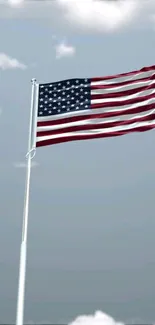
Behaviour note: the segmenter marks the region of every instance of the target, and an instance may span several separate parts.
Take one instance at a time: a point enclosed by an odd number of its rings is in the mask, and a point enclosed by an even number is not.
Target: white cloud
[[[27,166],[26,162],[16,162],[15,164],[14,162],[14,167],[19,168],[26,168]],[[33,161],[31,163],[31,167],[36,167],[40,165],[36,162],[34,161]]]
[[[54,1],[50,1],[42,0],[44,1],[30,0],[0,0],[0,18],[10,19],[15,18],[26,18],[30,19],[37,18],[48,18],[52,20],[52,23],[55,17],[55,14],[52,9],[55,7],[55,2],[58,0]]]
[[[0,17],[4,17],[8,18],[13,17],[25,17],[29,18],[38,17],[46,17],[47,19],[51,19],[52,24],[57,22],[57,16],[61,14],[55,9],[62,9],[62,15],[69,23],[69,27],[74,25],[83,28],[83,30],[92,30],[98,32],[113,32],[126,27],[141,26],[144,28],[149,25],[154,27],[154,20],[149,18],[155,13],[155,0],[83,0],[66,0],[44,1],[8,0],[1,0],[1,4]],[[8,6],[5,6],[7,2]],[[14,9],[18,7],[18,10]]]
[[[73,23],[74,23],[87,29],[91,29],[99,31],[112,31],[116,29],[120,28],[126,25],[131,24],[132,21],[136,21],[138,16],[140,16],[142,10],[145,14],[145,8],[150,8],[154,2],[151,0],[146,1],[138,0],[110,0],[112,1],[106,0],[86,0],[82,1],[76,0],[57,0],[58,5],[63,8],[66,19]]]
[[[100,311],[96,311],[94,315],[83,315],[78,317],[72,322],[68,325],[122,325],[124,324],[116,321],[110,316]]]
[[[26,65],[18,61],[17,59],[10,57],[4,53],[1,52],[0,55],[0,69],[4,70],[9,69],[20,69],[25,70],[27,68]]]
[[[8,0],[8,3],[13,6],[17,6],[22,4],[24,1],[22,0]]]
[[[63,57],[70,57],[74,55],[76,51],[75,49],[76,48],[70,45],[67,45],[65,41],[63,41],[61,42],[57,45],[55,46],[56,52],[56,58],[59,59]]]

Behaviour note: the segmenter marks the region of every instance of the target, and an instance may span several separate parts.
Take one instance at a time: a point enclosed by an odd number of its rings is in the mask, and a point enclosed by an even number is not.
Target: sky
[[[28,251],[25,305],[25,322],[34,322],[69,323],[87,325],[101,324],[112,325],[117,321],[129,323],[155,322],[155,285],[154,278],[155,270],[154,237],[155,221],[154,217],[155,205],[154,201],[155,189],[155,130],[114,138],[74,142],[42,148],[38,148],[32,166],[28,237]],[[155,2],[150,0],[118,0],[114,1],[88,0],[14,1],[0,0],[0,149],[1,153],[0,168],[1,217],[0,222],[0,323],[15,322],[18,281],[18,273],[23,210],[26,162],[31,92],[31,79],[35,77],[39,83],[56,81],[69,78],[80,78],[102,76],[130,71],[154,64],[155,10]],[[77,319],[79,315],[88,315],[83,318]]]

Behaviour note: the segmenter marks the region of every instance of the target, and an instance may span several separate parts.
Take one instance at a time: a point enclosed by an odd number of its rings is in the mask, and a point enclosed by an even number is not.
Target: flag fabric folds
[[[40,84],[39,85],[37,124],[36,145],[37,147],[72,141],[118,136],[134,132],[142,132],[155,128],[155,66],[150,66],[139,70],[121,74],[103,77],[91,78],[80,78],[64,80],[52,83]]]

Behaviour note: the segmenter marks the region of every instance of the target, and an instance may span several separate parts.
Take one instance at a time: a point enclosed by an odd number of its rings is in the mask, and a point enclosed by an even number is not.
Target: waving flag
[[[80,78],[64,80],[52,83],[43,84],[39,84],[37,127],[36,144],[37,147],[70,141],[92,139],[118,136],[133,132],[141,132],[153,129],[155,126],[155,66],[150,66],[139,70],[111,76],[92,78]]]

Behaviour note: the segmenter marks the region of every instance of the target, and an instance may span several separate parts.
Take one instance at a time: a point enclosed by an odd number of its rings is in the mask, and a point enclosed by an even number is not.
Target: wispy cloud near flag
[[[42,84],[39,85],[39,99],[38,108],[37,131],[37,147],[70,141],[82,140],[118,136],[133,132],[142,132],[155,128],[155,66],[150,66],[139,70],[111,76],[93,78],[77,79],[79,78],[60,81],[54,83]]]
[[[20,62],[15,58],[13,58],[4,53],[0,53],[0,69],[4,70],[13,69],[20,69],[24,70],[28,67],[26,65]]]
[[[96,311],[93,315],[82,315],[77,317],[73,322],[69,323],[69,325],[124,325],[124,323],[116,321],[110,316],[100,311]]]
[[[56,52],[56,58],[58,59],[62,58],[71,57],[75,55],[76,51],[75,47],[66,43],[67,42],[63,41],[59,43],[55,46]]]
[[[16,162],[12,165],[14,165],[14,167],[19,168],[26,168],[27,166],[28,165],[24,162]],[[32,167],[38,167],[39,165],[36,161],[32,161],[31,166]]]

